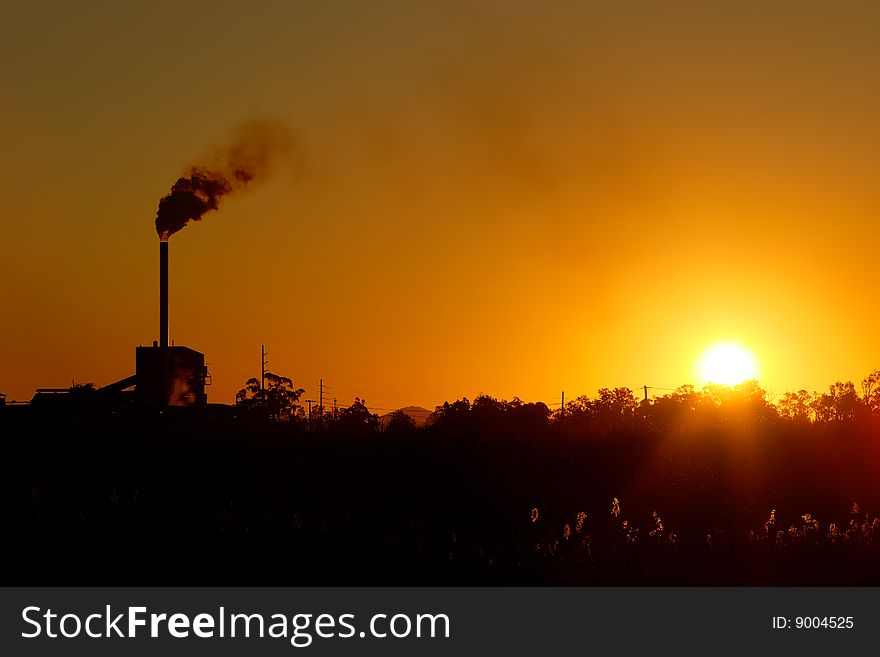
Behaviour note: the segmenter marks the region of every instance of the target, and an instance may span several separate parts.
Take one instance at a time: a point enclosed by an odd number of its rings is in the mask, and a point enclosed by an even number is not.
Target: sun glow
[[[711,346],[703,355],[699,362],[699,374],[703,383],[712,383],[728,385],[735,385],[744,381],[757,378],[757,362],[753,354],[741,345],[734,343],[724,343]]]

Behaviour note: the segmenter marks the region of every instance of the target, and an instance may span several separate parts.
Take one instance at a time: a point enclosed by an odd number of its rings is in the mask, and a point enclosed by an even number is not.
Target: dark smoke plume
[[[252,121],[242,126],[234,135],[232,143],[215,156],[211,165],[193,167],[187,176],[179,178],[173,185],[169,194],[160,200],[155,223],[159,239],[166,240],[192,221],[200,220],[207,212],[217,209],[226,195],[246,188],[249,184],[266,176],[278,161],[292,152],[293,139],[286,127],[278,123],[267,121]]]

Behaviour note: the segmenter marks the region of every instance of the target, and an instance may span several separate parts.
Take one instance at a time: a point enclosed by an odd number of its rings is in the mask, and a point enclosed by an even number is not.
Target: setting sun
[[[757,377],[757,363],[753,354],[742,346],[735,343],[723,343],[714,345],[705,352],[699,362],[699,373],[703,383],[714,383],[728,385],[734,385]]]

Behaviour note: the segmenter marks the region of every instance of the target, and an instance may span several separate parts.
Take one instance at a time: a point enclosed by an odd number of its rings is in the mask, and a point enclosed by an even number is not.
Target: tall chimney
[[[159,277],[159,306],[159,337],[160,347],[164,348],[168,347],[169,324],[168,319],[169,291],[168,293],[169,249],[168,240],[160,240]]]

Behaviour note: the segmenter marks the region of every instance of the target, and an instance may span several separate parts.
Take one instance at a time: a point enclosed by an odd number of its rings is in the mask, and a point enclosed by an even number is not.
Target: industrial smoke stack
[[[266,177],[274,165],[293,151],[293,138],[284,124],[265,120],[248,122],[240,127],[229,144],[218,152],[211,162],[205,165],[192,167],[187,175],[180,177],[172,186],[170,192],[159,201],[155,222],[156,230],[160,240],[160,258],[159,283],[160,287],[159,346],[166,349],[169,344],[168,310],[169,302],[168,284],[169,254],[169,238],[191,222],[201,220],[206,213],[217,210],[226,195],[244,190],[258,180]]]
[[[266,177],[277,162],[285,158],[292,152],[293,144],[292,136],[284,125],[269,121],[253,121],[241,126],[235,134],[232,142],[218,153],[209,163],[191,168],[188,174],[181,177],[173,184],[169,193],[160,200],[155,221],[156,230],[161,240],[168,239],[191,222],[201,220],[205,214],[218,209],[224,198],[230,194],[243,191],[259,180]]]
[[[162,348],[168,348],[169,324],[168,318],[169,296],[168,283],[169,273],[169,244],[167,240],[161,240],[159,254],[159,341]]]

